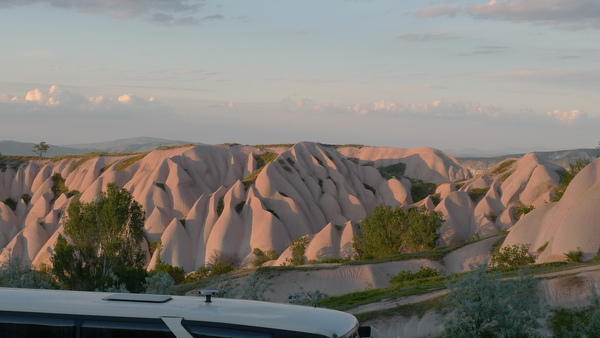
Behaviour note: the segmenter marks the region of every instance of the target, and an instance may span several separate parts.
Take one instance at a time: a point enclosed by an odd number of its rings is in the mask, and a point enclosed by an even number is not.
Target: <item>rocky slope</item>
[[[140,155],[71,157],[28,161],[18,165],[5,166],[0,173],[0,200],[8,203],[0,203],[0,248],[36,265],[49,262],[57,236],[62,230],[62,217],[69,202],[75,197],[87,202],[94,200],[110,181],[130,191],[146,212],[147,219],[145,225],[147,244],[161,240],[163,245],[162,260],[190,272],[208,263],[213,253],[218,252],[239,258],[241,265],[247,265],[256,257],[251,253],[254,248],[282,253],[294,239],[307,235],[313,238],[307,253],[309,260],[352,255],[351,242],[359,221],[380,204],[397,206],[413,204],[410,178],[449,182],[469,178],[471,173],[449,156],[436,150],[424,148],[415,150],[384,148],[343,148],[339,150],[334,147],[305,142],[293,146],[262,149],[246,146],[192,146],[154,151]],[[394,177],[383,177],[377,167],[401,164],[403,170]],[[57,177],[64,180],[64,191],[57,191]],[[148,268],[154,267],[155,259],[151,257]],[[372,163],[359,163],[364,160]]]

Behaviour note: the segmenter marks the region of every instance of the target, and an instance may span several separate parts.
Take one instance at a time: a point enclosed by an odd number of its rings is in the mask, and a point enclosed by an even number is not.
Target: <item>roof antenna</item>
[[[199,295],[201,295],[205,296],[205,303],[212,303],[212,296],[219,296],[220,292],[219,290],[199,290]]]

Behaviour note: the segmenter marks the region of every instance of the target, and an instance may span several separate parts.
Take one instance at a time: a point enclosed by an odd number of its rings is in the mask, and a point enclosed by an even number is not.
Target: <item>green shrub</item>
[[[360,224],[360,233],[354,236],[353,246],[357,253],[359,259],[383,258],[401,253],[432,250],[439,238],[437,231],[444,222],[441,212],[430,212],[425,208],[415,208],[405,211],[401,206],[393,209],[389,206],[377,206],[371,215],[364,218]]]
[[[493,177],[502,174],[506,173],[512,166],[516,161],[517,160],[506,160],[503,162],[495,169],[490,173],[490,177]]]
[[[244,207],[246,202],[244,201],[239,202],[235,207],[235,210],[237,214],[240,214],[242,212],[243,208]]]
[[[27,204],[31,201],[31,195],[27,194],[23,194],[22,197],[21,197],[24,203]]]
[[[399,178],[403,177],[406,169],[406,164],[404,163],[398,163],[391,165],[377,168],[383,178],[388,179],[388,180],[392,178]]]
[[[572,250],[564,254],[566,257],[568,262],[582,262],[583,260],[583,251],[578,246],[577,250]]]
[[[268,261],[275,260],[279,258],[279,254],[276,251],[272,250],[268,250],[267,252],[263,252],[261,249],[257,248],[253,249],[253,254],[257,256],[257,258],[253,260],[253,265],[257,267]]]
[[[437,187],[435,183],[431,183],[425,182],[421,180],[411,180],[411,194],[414,202],[420,201],[427,197],[427,196],[435,194],[436,189]]]
[[[134,156],[133,156],[122,161],[115,167],[115,170],[119,171],[127,169],[127,168],[144,158],[148,153],[143,153],[145,154],[141,154]]]
[[[518,220],[523,215],[527,214],[536,208],[532,205],[528,206],[523,205],[522,202],[518,201],[514,203],[513,216],[513,217]]]
[[[493,252],[491,256],[490,263],[490,267],[494,269],[501,269],[524,266],[535,263],[534,257],[529,254],[529,244],[514,244],[514,245],[503,247],[498,250]]]
[[[222,216],[221,215],[224,210],[224,197],[221,197],[218,201],[216,211],[218,216]]]
[[[569,169],[565,171],[558,172],[560,176],[560,183],[554,190],[551,198],[551,202],[558,202],[562,197],[567,188],[570,183],[579,172],[590,163],[592,162],[587,159],[578,159],[573,162],[569,163]]]
[[[54,173],[51,178],[53,182],[53,185],[51,189],[54,194],[54,197],[51,202],[52,204],[61,194],[66,193],[70,190],[65,186],[65,179],[58,173]]]
[[[166,191],[166,187],[164,183],[162,183],[156,182],[155,185],[164,191]]]
[[[223,252],[219,250],[214,250],[209,259],[210,271],[210,276],[216,276],[224,274],[232,271],[236,269],[238,262],[237,257],[231,255],[227,255],[223,253]]]
[[[305,252],[310,240],[307,235],[294,240],[291,245],[292,257],[287,259],[287,262],[292,265],[295,266],[304,264],[306,257],[304,256]]]
[[[9,208],[10,208],[14,211],[16,210],[17,206],[18,203],[11,197],[10,197],[3,201]]]
[[[487,188],[474,188],[470,190],[469,191],[468,193],[472,201],[476,203],[480,201],[487,193],[489,191],[489,187],[485,187]]]
[[[402,271],[390,279],[390,284],[399,284],[419,279],[423,279],[440,276],[439,271],[430,267],[420,266],[419,271],[414,273],[408,270]]]

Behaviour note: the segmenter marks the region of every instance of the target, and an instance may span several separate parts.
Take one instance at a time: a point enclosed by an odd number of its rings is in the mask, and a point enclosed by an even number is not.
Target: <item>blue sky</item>
[[[381,146],[492,149],[509,147],[562,149],[582,147],[592,148],[598,145],[600,125],[600,0],[455,0],[233,0],[223,1],[145,0],[0,0],[0,140],[65,144],[88,143],[140,136],[147,136],[207,143],[237,142],[245,144],[290,143],[307,140],[328,143],[355,143]]]

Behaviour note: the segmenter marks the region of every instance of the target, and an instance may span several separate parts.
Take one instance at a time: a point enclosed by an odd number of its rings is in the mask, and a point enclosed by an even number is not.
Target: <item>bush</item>
[[[430,250],[434,248],[439,237],[437,231],[443,223],[443,215],[439,212],[429,212],[424,208],[418,209],[414,208],[406,211],[401,207],[393,209],[389,206],[377,206],[371,215],[364,218],[360,225],[360,233],[355,236],[353,245],[360,259],[382,258],[401,253]]]
[[[170,274],[166,272],[157,272],[145,278],[145,282],[144,286],[146,294],[159,294],[168,295],[175,294],[176,289],[175,286],[175,282]]]
[[[487,193],[489,191],[489,187],[485,187],[487,188],[474,188],[470,190],[469,191],[468,193],[472,201],[476,203],[480,201]]]
[[[238,262],[237,257],[231,255],[227,255],[223,253],[223,252],[219,250],[215,250],[211,255],[209,260],[210,270],[210,276],[216,276],[228,273],[236,269]]]
[[[486,265],[480,265],[477,269],[464,275],[460,279],[455,278],[446,283],[449,293],[445,300],[446,305],[445,312],[449,313],[444,318],[444,337],[529,337],[538,335],[535,329],[539,327],[538,318],[543,317],[543,310],[539,302],[536,292],[536,280],[531,277],[525,277],[521,270],[518,278],[502,281],[500,272],[488,273]]]
[[[3,201],[4,205],[5,203],[11,210],[15,211],[17,207],[17,201],[10,197]]]
[[[507,268],[524,266],[526,265],[535,263],[534,257],[529,254],[529,244],[513,244],[515,245],[503,247],[498,250],[493,252],[491,256],[490,263],[490,267],[496,269],[503,269]]]
[[[579,172],[591,162],[590,160],[586,159],[578,159],[573,162],[569,164],[569,169],[565,171],[559,172],[560,178],[560,183],[554,190],[551,198],[551,202],[558,202],[562,197],[567,188],[570,183]]]
[[[287,261],[290,264],[295,266],[304,264],[306,257],[304,256],[305,252],[310,240],[307,235],[302,237],[298,238],[292,242],[291,247],[292,254],[292,258],[288,258]]]
[[[550,326],[554,332],[554,337],[600,337],[600,298],[596,291],[595,287],[593,285],[590,287],[591,293],[588,299],[589,303],[588,307],[582,309],[576,310],[559,309],[555,311],[549,320]]]
[[[414,273],[410,271],[401,271],[398,275],[394,276],[390,279],[390,284],[399,284],[419,279],[423,279],[435,277],[440,276],[440,274],[437,270],[430,267],[425,267],[421,266],[418,272]]]
[[[583,252],[578,246],[577,250],[572,250],[564,254],[566,257],[568,262],[582,262],[583,260]]]
[[[279,258],[279,254],[277,252],[273,250],[268,250],[266,253],[261,250],[262,249],[256,248],[253,250],[253,254],[257,256],[257,258],[253,260],[253,265],[257,267],[268,261],[275,260]]]

